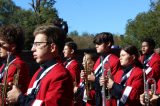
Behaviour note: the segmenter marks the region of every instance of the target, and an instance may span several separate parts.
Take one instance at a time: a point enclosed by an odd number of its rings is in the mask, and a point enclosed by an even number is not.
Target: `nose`
[[[97,48],[98,46],[96,43],[95,47]]]
[[[31,49],[32,52],[35,51],[35,47],[33,45]]]

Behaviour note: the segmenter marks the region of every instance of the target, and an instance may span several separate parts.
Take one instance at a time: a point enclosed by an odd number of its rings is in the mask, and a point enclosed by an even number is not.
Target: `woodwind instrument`
[[[0,86],[2,90],[1,96],[2,102],[1,106],[6,106],[6,99],[7,91],[11,89],[11,85],[8,85],[7,78],[8,80],[8,70],[11,65],[14,65],[16,68],[16,72],[18,72],[14,75],[13,84],[17,86],[18,86],[19,77],[20,69],[18,65],[13,63],[9,64],[9,59],[11,54],[9,52],[8,54],[7,61],[5,69],[4,83],[1,83]],[[7,106],[13,106],[11,104],[7,104]]]

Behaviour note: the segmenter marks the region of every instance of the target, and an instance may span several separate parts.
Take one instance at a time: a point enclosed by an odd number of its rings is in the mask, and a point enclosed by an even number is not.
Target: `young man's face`
[[[52,55],[51,50],[51,46],[50,45],[52,44],[48,44],[47,40],[47,36],[43,34],[37,34],[35,37],[33,45],[31,49],[32,53],[33,51],[33,56],[37,63],[43,63],[49,60],[50,58],[51,60],[51,53]]]
[[[141,51],[142,49],[142,54],[147,54],[150,50],[151,49],[148,43],[146,42],[142,42]]]
[[[107,52],[107,45],[104,43],[100,44],[95,44],[96,49],[97,53],[103,53]]]
[[[73,52],[73,50],[66,45],[65,44],[63,51],[64,57],[66,58],[70,58],[72,56]]]
[[[9,52],[10,46],[9,44],[0,39],[0,57],[3,58],[7,58],[8,54],[7,53]]]

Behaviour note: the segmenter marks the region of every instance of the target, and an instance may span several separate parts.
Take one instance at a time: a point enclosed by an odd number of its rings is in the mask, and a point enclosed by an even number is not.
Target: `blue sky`
[[[55,0],[57,1],[55,5],[55,7],[58,11],[59,16],[65,20],[66,21],[67,21],[69,28],[69,32],[76,30],[77,30],[79,34],[84,33],[82,32],[87,32],[91,34],[94,34],[106,31],[106,32],[110,32],[116,34],[123,34],[125,33],[125,29],[127,22],[128,19],[133,19],[137,16],[136,15],[142,12],[147,12],[150,8],[150,0]],[[28,4],[33,0],[13,0],[16,4],[17,5],[25,9],[28,9],[32,7]]]

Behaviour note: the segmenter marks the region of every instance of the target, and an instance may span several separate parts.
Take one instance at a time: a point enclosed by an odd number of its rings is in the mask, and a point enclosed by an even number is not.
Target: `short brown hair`
[[[34,32],[33,35],[36,36],[38,34],[45,34],[47,37],[47,42],[52,43],[54,43],[58,46],[59,52],[62,52],[65,42],[66,35],[64,31],[60,28],[54,25],[42,25],[38,27],[37,27]]]
[[[96,44],[100,44],[104,43],[111,42],[111,47],[114,43],[113,36],[111,33],[107,32],[104,32],[96,34],[96,36],[94,38],[93,43]]]

